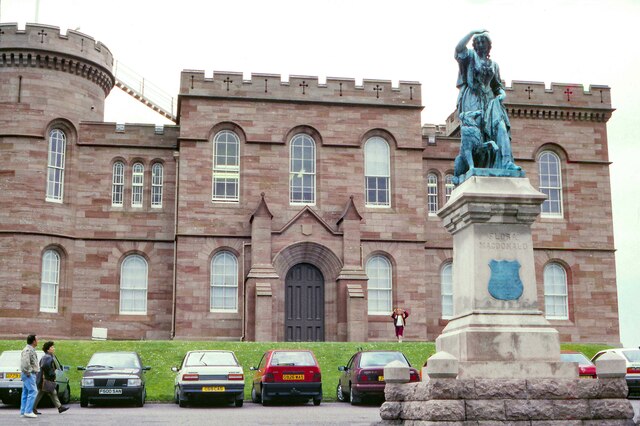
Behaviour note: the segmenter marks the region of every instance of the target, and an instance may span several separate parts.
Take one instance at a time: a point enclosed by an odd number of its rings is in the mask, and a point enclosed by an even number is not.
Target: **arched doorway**
[[[319,268],[307,263],[299,263],[290,268],[285,278],[285,341],[324,341],[324,278]]]

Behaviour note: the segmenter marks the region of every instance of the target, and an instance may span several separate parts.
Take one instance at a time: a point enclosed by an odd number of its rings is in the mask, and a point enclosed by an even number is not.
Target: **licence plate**
[[[283,380],[304,380],[304,374],[283,374]]]
[[[208,387],[202,387],[202,391],[205,392],[223,392],[225,391],[225,387],[223,386],[212,386]]]
[[[19,379],[21,376],[21,374],[19,373],[6,373],[5,376],[8,379]]]
[[[122,389],[99,389],[99,394],[108,394],[106,395],[115,394],[122,394]]]
[[[384,376],[378,376],[378,381],[382,382],[383,380],[384,382]]]

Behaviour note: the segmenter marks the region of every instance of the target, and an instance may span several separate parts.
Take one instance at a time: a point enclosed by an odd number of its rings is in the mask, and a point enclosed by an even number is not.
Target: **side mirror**
[[[347,370],[346,366],[340,366],[338,367],[338,371],[339,371],[343,372]]]
[[[147,371],[151,370],[151,367],[149,366],[144,366],[142,369],[142,370]]]
[[[254,366],[250,367],[250,370],[253,371],[257,371],[258,369],[258,367],[252,367]]]
[[[65,372],[70,370],[70,366],[64,365],[63,367],[62,365],[62,370],[65,371]]]
[[[79,366],[78,365],[77,370],[82,371],[86,370],[87,369],[83,366]]]
[[[171,367],[171,371],[178,373],[177,372],[179,371],[178,368],[179,367]]]

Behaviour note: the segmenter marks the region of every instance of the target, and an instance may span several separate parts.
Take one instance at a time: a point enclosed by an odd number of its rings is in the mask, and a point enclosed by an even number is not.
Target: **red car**
[[[578,363],[579,375],[580,378],[597,378],[595,365],[583,354],[579,352],[571,351],[561,351],[561,361],[566,362],[573,362]]]
[[[312,351],[304,350],[272,350],[264,353],[258,366],[249,368],[254,372],[251,395],[253,402],[267,405],[272,399],[291,398],[298,400],[307,400],[312,399],[315,406],[320,405],[322,398],[321,372],[317,361]]]
[[[412,368],[409,362],[402,352],[394,351],[360,351],[353,355],[346,366],[342,366],[337,369],[343,373],[340,376],[336,391],[337,401],[346,402],[350,401],[352,405],[361,403],[363,398],[369,396],[384,398],[384,390],[385,386],[384,375],[384,367],[392,361],[399,361],[410,367],[410,382],[420,381],[419,372],[414,368]]]

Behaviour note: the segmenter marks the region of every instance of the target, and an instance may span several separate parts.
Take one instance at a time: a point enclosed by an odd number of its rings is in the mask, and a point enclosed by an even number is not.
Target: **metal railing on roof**
[[[119,61],[115,61],[114,72],[116,80],[116,86],[122,90],[161,115],[175,123],[177,120],[175,109],[176,105],[173,97]]]

